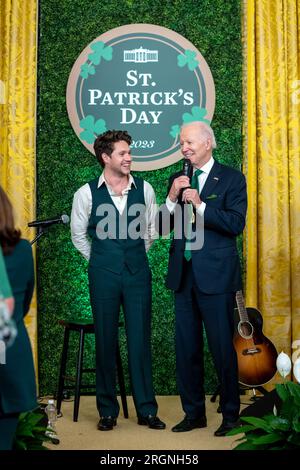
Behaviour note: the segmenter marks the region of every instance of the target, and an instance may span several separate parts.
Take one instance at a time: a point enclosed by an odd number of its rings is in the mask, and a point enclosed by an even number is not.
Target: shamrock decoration
[[[113,50],[111,46],[109,46],[105,47],[105,43],[101,41],[99,41],[91,45],[91,48],[94,52],[88,55],[89,60],[95,65],[99,65],[101,58],[106,59],[104,60],[108,61],[112,60],[112,52]]]
[[[173,125],[170,132],[169,133],[172,137],[176,138],[177,136],[180,132],[180,127],[177,123],[176,125]]]
[[[187,65],[189,70],[192,71],[197,67],[199,62],[195,59],[196,55],[196,52],[191,50],[185,50],[184,56],[183,54],[179,54],[177,57],[177,62],[179,67],[183,67],[186,65]]]
[[[94,116],[90,115],[89,115],[80,121],[80,127],[85,130],[84,131],[80,133],[80,138],[90,144],[92,144],[95,140],[95,134],[98,135],[106,131],[106,124],[104,120],[100,119],[95,122],[95,120]]]
[[[89,76],[87,75],[94,75],[95,73],[95,67],[92,65],[89,66],[87,63],[85,63],[81,66],[81,70],[80,75],[81,76],[85,79]]]
[[[197,106],[194,106],[192,109],[192,113],[184,113],[183,116],[183,123],[187,124],[188,123],[195,121],[200,121],[210,124],[210,121],[207,119],[205,119],[207,112],[206,108],[201,108]]]
[[[205,119],[207,112],[206,108],[201,108],[197,106],[192,107],[192,113],[184,113],[182,117],[183,121],[183,124],[187,124],[195,121],[199,121],[204,122],[210,125],[210,121],[207,119]],[[172,126],[170,131],[169,134],[176,139],[180,132],[180,125],[177,124]]]

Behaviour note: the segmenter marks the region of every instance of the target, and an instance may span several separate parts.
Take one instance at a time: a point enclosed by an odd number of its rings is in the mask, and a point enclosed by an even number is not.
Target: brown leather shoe
[[[207,427],[207,421],[206,416],[204,416],[194,419],[188,418],[186,415],[185,418],[179,423],[172,428],[173,433],[174,432],[185,432],[190,431],[197,428],[202,428]]]
[[[166,428],[166,427],[165,423],[160,420],[157,416],[147,415],[149,416],[144,417],[138,416],[138,424],[141,425],[145,425],[152,429],[154,429],[161,430]]]
[[[117,419],[110,416],[106,417],[101,417],[97,426],[98,430],[104,431],[108,431],[113,429],[114,425],[115,427],[117,423]]]

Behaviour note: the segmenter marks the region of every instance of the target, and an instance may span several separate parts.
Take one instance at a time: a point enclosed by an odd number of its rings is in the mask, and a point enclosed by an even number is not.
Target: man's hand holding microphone
[[[172,202],[177,202],[179,196],[182,191],[182,199],[184,203],[191,203],[196,209],[202,202],[199,196],[197,189],[193,189],[190,187],[190,183],[193,172],[193,168],[191,164],[190,160],[185,158],[183,164],[183,174],[178,177],[174,179],[171,188],[169,192],[169,197]]]

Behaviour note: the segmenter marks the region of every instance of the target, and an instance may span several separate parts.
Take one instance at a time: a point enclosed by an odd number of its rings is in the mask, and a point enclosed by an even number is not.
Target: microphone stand
[[[30,243],[32,245],[39,240],[44,233],[45,233],[46,229],[46,227],[43,228],[42,226],[38,226],[37,231],[37,235],[35,237]]]
[[[32,245],[38,241],[46,231],[48,227],[39,225],[38,227],[37,225],[37,233],[35,237],[30,243]],[[49,436],[51,439],[51,443],[56,445],[60,443],[60,440],[56,437]],[[44,410],[45,412],[45,407],[47,406],[40,403],[40,408]]]

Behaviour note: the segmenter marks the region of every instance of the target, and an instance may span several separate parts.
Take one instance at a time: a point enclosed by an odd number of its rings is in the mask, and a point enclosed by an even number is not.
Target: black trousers
[[[209,295],[201,292],[195,282],[192,269],[192,261],[184,263],[182,282],[180,288],[175,294],[176,328],[176,347],[177,381],[183,409],[188,417],[195,419],[205,414],[204,366],[203,355],[203,325],[204,325],[209,347],[212,355],[221,387],[220,404],[224,420],[233,422],[238,419],[240,403],[238,379],[238,370],[236,353],[233,345],[234,317],[233,318],[235,293],[229,293],[214,295]]]

